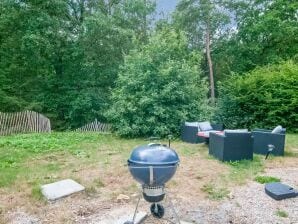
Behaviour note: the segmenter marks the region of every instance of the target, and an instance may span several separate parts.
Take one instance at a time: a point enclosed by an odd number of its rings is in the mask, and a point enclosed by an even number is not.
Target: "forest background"
[[[180,0],[172,13],[168,15],[157,15],[155,1],[149,0],[53,0],[49,1],[37,0],[1,0],[0,5],[0,112],[10,112],[32,110],[42,113],[49,117],[54,130],[71,130],[96,119],[113,124],[114,130],[124,136],[165,135],[169,133],[178,134],[180,124],[185,121],[211,120],[223,123],[229,128],[272,128],[279,124],[294,132],[298,131],[298,1],[291,0]]]

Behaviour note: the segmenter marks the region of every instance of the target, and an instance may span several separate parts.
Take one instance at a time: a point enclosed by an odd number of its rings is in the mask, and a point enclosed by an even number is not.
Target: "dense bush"
[[[200,73],[198,66],[200,59],[198,54],[189,51],[185,36],[181,33],[166,29],[155,34],[141,50],[132,52],[126,57],[113,92],[112,100],[113,104],[108,113],[108,116],[119,134],[125,136],[150,136],[155,135],[164,136],[170,133],[178,133],[181,122],[186,120],[197,119],[204,119],[207,115],[207,95],[208,89],[205,82],[200,79]]]
[[[237,76],[235,75],[219,85],[219,91],[220,95],[218,101],[218,106],[216,116],[221,121],[229,128],[252,128],[256,127],[263,128],[273,128],[279,124],[293,131],[298,132],[298,126],[298,64],[291,61],[289,61],[278,65],[274,65],[258,68],[249,73],[242,76]]]

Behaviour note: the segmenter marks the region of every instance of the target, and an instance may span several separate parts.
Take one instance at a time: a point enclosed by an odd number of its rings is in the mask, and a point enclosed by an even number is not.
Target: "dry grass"
[[[0,199],[1,203],[0,210],[0,222],[7,223],[11,217],[7,215],[9,211],[23,210],[37,217],[44,223],[73,223],[77,217],[91,215],[95,213],[105,212],[113,207],[122,206],[116,202],[116,197],[120,194],[129,195],[133,201],[138,190],[138,186],[129,173],[125,165],[131,150],[136,146],[147,142],[142,139],[136,139],[130,140],[120,139],[114,136],[108,135],[104,137],[100,136],[96,139],[83,141],[72,147],[48,153],[33,154],[16,165],[23,168],[16,174],[16,179],[7,186],[0,188]],[[297,164],[297,157],[274,157],[264,163],[263,157],[259,157],[258,165],[260,169],[256,169],[251,163],[236,165],[240,167],[239,174],[235,174],[235,166],[212,159],[208,155],[208,149],[206,145],[195,145],[174,141],[171,146],[180,154],[181,163],[175,177],[168,184],[169,189],[181,203],[188,202],[195,199],[199,200],[209,198],[221,199],[227,196],[229,189],[246,181],[253,178],[262,171],[264,167],[292,165]],[[72,196],[52,204],[43,200],[38,189],[40,185],[65,178],[72,178],[86,187],[86,191]],[[227,192],[223,195],[217,193],[223,191]],[[291,153],[291,147],[287,148]]]

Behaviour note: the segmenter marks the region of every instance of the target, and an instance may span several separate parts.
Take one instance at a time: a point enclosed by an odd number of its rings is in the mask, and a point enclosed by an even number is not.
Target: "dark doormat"
[[[291,198],[298,196],[298,191],[296,191],[293,187],[283,184],[279,182],[275,182],[273,183],[269,183],[265,185],[265,191],[267,194],[268,195],[276,200],[280,200],[284,199]]]

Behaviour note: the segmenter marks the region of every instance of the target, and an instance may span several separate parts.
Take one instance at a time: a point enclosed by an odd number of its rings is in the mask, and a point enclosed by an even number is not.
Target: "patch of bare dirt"
[[[12,224],[36,224],[40,223],[40,220],[36,217],[32,215],[29,215],[29,214],[22,211],[17,211],[13,212],[9,212],[7,215],[8,217],[8,221]]]

